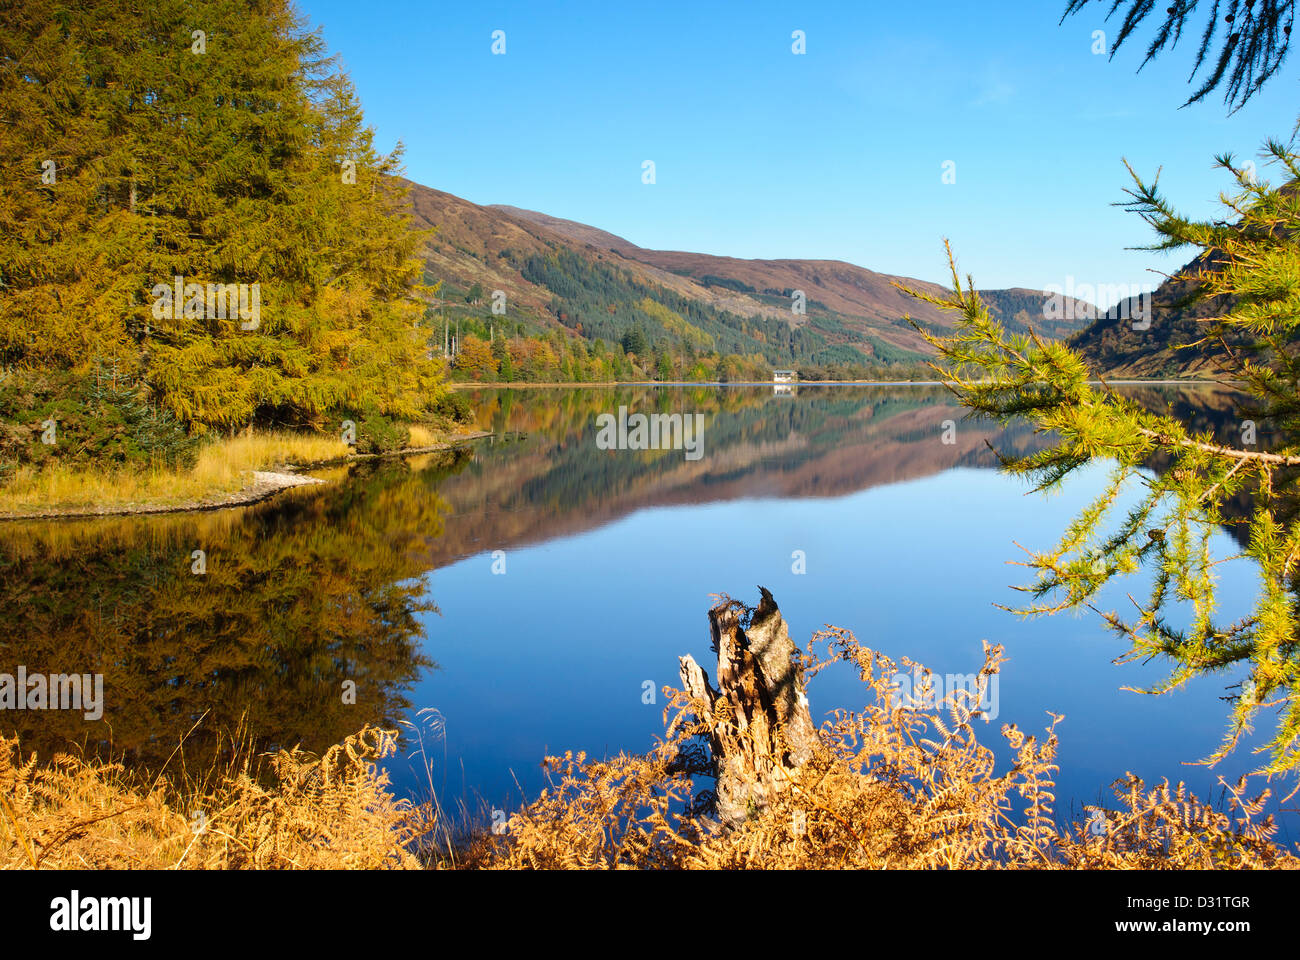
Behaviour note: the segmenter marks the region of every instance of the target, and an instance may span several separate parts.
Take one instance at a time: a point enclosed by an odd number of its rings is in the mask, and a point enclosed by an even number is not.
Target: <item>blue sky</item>
[[[479,203],[508,203],[587,223],[644,246],[742,257],[839,259],[889,273],[945,281],[942,237],[951,238],[961,266],[982,287],[1158,282],[1148,268],[1170,272],[1188,258],[1124,249],[1150,242],[1151,233],[1137,217],[1113,206],[1129,184],[1122,157],[1147,176],[1163,166],[1161,185],[1183,211],[1209,217],[1229,179],[1211,166],[1217,152],[1253,157],[1266,137],[1288,137],[1296,120],[1296,72],[1290,64],[1244,109],[1230,117],[1220,96],[1180,110],[1190,91],[1191,44],[1137,71],[1150,28],[1112,59],[1092,54],[1094,29],[1114,38],[1117,24],[1103,21],[1107,2],[1058,26],[1063,0],[812,3],[455,3],[298,0],[351,75],[382,150],[404,141],[409,178]],[[506,55],[491,54],[493,30],[506,31]],[[641,183],[644,160],[655,162],[656,184]],[[795,29],[806,34],[806,54],[791,53]],[[942,183],[944,162],[955,163],[956,183]]]

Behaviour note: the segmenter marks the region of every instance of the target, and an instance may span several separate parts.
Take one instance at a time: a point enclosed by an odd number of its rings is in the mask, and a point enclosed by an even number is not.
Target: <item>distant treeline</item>
[[[774,313],[745,317],[641,280],[615,263],[594,260],[562,248],[543,254],[521,255],[507,248],[497,255],[517,269],[523,278],[552,292],[543,315],[522,314],[514,307],[506,315],[494,314],[481,283],[464,290],[430,275],[426,282],[439,284],[439,305],[425,314],[431,351],[441,354],[444,345],[454,345],[453,378],[486,382],[580,382],[640,380],[766,380],[774,369],[796,368],[804,379],[908,379],[915,374],[920,355],[850,329],[842,317],[815,301],[808,301],[809,315],[796,325]],[[763,299],[788,310],[790,291],[763,291]],[[744,283],[707,276],[706,285],[742,290]],[[562,329],[547,326],[557,320]]]

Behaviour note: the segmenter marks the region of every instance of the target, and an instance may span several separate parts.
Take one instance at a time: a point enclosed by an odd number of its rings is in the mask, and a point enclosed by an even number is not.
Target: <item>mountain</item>
[[[1132,319],[1138,298],[1130,298],[1072,336],[1068,341],[1096,373],[1124,377],[1188,377],[1208,379],[1237,373],[1226,365],[1222,345],[1216,342],[1201,343],[1211,332],[1213,320],[1227,315],[1234,306],[1233,298],[1226,296],[1194,298],[1202,285],[1201,276],[1221,270],[1226,262],[1221,250],[1209,250],[1196,257],[1161,284],[1151,296],[1151,323],[1147,330],[1133,330]],[[1251,347],[1240,331],[1229,328],[1223,332],[1229,346],[1235,351]],[[1300,191],[1300,180],[1290,180],[1277,187],[1278,196],[1293,199]],[[1291,237],[1291,228],[1276,223],[1269,228],[1281,237]]]
[[[1134,329],[1134,319],[1139,315],[1139,298],[1129,298],[1071,337],[1067,343],[1081,354],[1092,370],[1106,376],[1152,378],[1194,377],[1210,378],[1227,372],[1221,363],[1222,351],[1214,342],[1185,347],[1202,339],[1208,332],[1207,320],[1225,314],[1232,304],[1227,297],[1205,298],[1189,302],[1200,285],[1197,275],[1216,268],[1217,258],[1211,253],[1196,258],[1159,286],[1150,297],[1150,325],[1148,329]]]
[[[434,231],[425,251],[428,279],[442,281],[440,310],[452,318],[471,318],[498,331],[534,334],[556,329],[617,344],[632,329],[643,330],[650,348],[761,356],[772,365],[905,363],[921,360],[933,351],[903,317],[908,314],[928,329],[945,330],[952,326],[952,314],[902,294],[893,282],[938,295],[945,289],[929,282],[883,274],[837,260],[750,260],[677,251],[651,250],[592,226],[513,206],[481,205],[408,181],[416,226]],[[1020,288],[982,292],[992,309],[1013,329],[1030,322],[1047,336],[1067,337],[1087,321],[1050,324],[1042,319],[1044,293]],[[491,315],[492,291],[505,293],[505,317]],[[792,309],[796,291],[803,291],[807,309],[801,315]]]

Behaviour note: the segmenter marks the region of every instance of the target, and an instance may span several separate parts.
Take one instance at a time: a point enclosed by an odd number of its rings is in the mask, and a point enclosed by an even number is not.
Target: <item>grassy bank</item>
[[[214,440],[201,447],[192,466],[145,466],[55,462],[17,467],[0,486],[0,518],[40,515],[129,512],[138,509],[183,508],[240,501],[239,494],[254,489],[256,472],[278,472],[304,465],[347,460],[354,450],[337,435],[280,431],[262,431]],[[459,436],[422,425],[408,425],[404,449],[426,449]]]

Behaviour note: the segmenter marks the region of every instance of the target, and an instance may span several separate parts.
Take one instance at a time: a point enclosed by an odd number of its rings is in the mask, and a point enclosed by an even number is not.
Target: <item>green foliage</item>
[[[1202,340],[1216,344],[1235,380],[1246,384],[1250,399],[1239,415],[1267,426],[1278,441],[1271,452],[1220,444],[1212,434],[1168,414],[1151,413],[1107,389],[1093,388],[1084,361],[1065,344],[1044,342],[1033,333],[1009,335],[958,273],[950,251],[955,293],[944,299],[907,291],[960,314],[953,337],[925,336],[941,353],[938,368],[965,406],[1003,422],[1024,417],[1058,442],[1039,453],[1002,459],[1006,470],[1032,478],[1039,490],[1051,490],[1082,466],[1098,460],[1113,464],[1109,486],[1068,528],[1054,549],[1028,552],[1027,566],[1037,574],[1024,615],[1093,607],[1098,591],[1113,578],[1146,569],[1151,578],[1150,594],[1131,617],[1105,611],[1105,623],[1131,646],[1125,660],[1160,658],[1172,664],[1169,678],[1148,692],[1166,693],[1193,678],[1246,664],[1250,674],[1235,695],[1225,744],[1207,763],[1226,755],[1263,707],[1281,708],[1266,770],[1275,773],[1300,767],[1300,529],[1300,362],[1293,349],[1300,331],[1300,211],[1297,155],[1272,142],[1266,152],[1288,181],[1281,189],[1254,180],[1227,155],[1218,161],[1234,178],[1239,191],[1225,200],[1236,222],[1196,222],[1177,214],[1156,188],[1135,175],[1129,208],[1143,217],[1161,238],[1155,249],[1194,248],[1214,254],[1194,261],[1190,274],[1205,297],[1223,297],[1231,307],[1225,315],[1202,322]],[[1221,525],[1234,530],[1258,569],[1262,589],[1249,616],[1223,623],[1218,613],[1215,567],[1223,558],[1211,556],[1210,535]],[[1131,486],[1143,490],[1137,505],[1118,517],[1118,497]],[[1190,607],[1186,628],[1170,621]]]
[[[470,403],[463,395],[455,391],[449,390],[442,393],[435,401],[430,412],[453,423],[469,423],[473,421],[473,411]]]
[[[170,413],[144,400],[139,386],[114,377],[113,373],[99,368],[93,375],[80,376],[60,371],[16,371],[0,380],[0,463],[10,468],[27,464],[39,465],[53,461],[76,464],[95,462],[145,466],[189,467],[193,463],[200,439],[188,433]],[[43,424],[53,420],[55,443],[42,443]]]
[[[756,293],[756,288],[739,280],[711,275],[703,275],[698,278],[699,282],[707,286],[717,286],[743,293]],[[690,275],[689,271],[685,271],[685,275]]]
[[[880,363],[892,366],[898,364],[907,364],[916,365],[924,362],[926,358],[920,353],[901,348],[879,338],[868,335],[866,339],[872,348],[874,359]]]
[[[503,382],[512,382],[517,378],[513,359],[510,353],[505,338],[492,340],[491,349],[492,355],[496,361],[498,369],[498,379]]]
[[[796,327],[790,318],[791,290],[766,289],[760,293],[745,283],[711,276],[696,278],[707,285],[745,292],[772,310],[761,315],[744,317],[640,279],[616,263],[587,257],[562,247],[544,254],[524,256],[501,251],[524,279],[552,293],[543,311],[566,329],[541,334],[516,328],[506,354],[496,354],[495,376],[476,360],[453,366],[453,376],[462,381],[587,382],[665,378],[660,358],[667,357],[677,377],[694,370],[693,379],[766,379],[774,366],[816,370],[818,379],[910,379],[924,356],[857,331],[858,322],[814,299],[807,300],[808,314]],[[487,339],[490,321],[455,303],[449,305],[465,333]],[[622,346],[621,356],[607,347]],[[511,335],[507,325],[495,332]],[[595,359],[581,355],[590,349]]]
[[[638,309],[655,320],[673,337],[682,344],[683,349],[711,348],[715,342],[713,337],[684,320],[682,316],[648,297],[644,297],[637,304]]]
[[[638,356],[644,356],[649,349],[647,339],[643,330],[639,327],[633,327],[622,335],[621,344],[626,353]]]
[[[865,364],[867,358],[863,351],[845,344],[840,344],[826,348],[814,355],[811,359],[817,364],[828,364],[833,365],[838,364],[849,365],[856,364],[860,365]]]
[[[1012,333],[1026,333],[1031,325],[1042,335],[1047,335],[1054,339],[1065,338],[1088,326],[1095,317],[1092,304],[1074,303],[1068,316],[1048,319],[1044,305],[1048,294],[1041,291],[1019,290],[991,290],[980,292],[981,298],[992,314]]]
[[[673,363],[671,357],[666,354],[661,354],[658,359],[656,366],[656,371],[658,378],[662,381],[669,381],[675,379],[675,368]]]
[[[405,425],[399,424],[372,407],[366,410],[356,418],[357,425],[356,452],[363,454],[378,454],[391,453],[409,446],[409,430]]]
[[[823,336],[805,326],[795,329],[788,321],[769,316],[742,317],[656,285],[643,283],[626,270],[604,261],[592,261],[564,248],[547,255],[534,255],[516,264],[523,278],[555,293],[552,308],[564,325],[590,339],[618,342],[632,329],[640,327],[647,341],[647,350],[635,351],[639,357],[651,350],[672,349],[680,352],[683,342],[738,355],[761,354],[771,363],[807,356],[827,343]],[[647,310],[647,301],[655,305]]]

